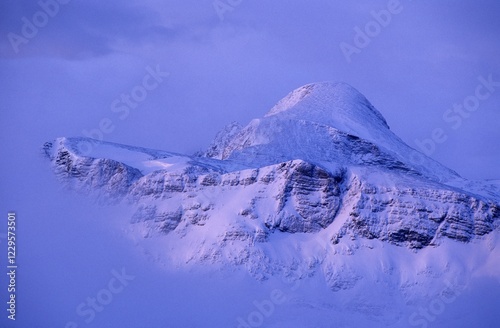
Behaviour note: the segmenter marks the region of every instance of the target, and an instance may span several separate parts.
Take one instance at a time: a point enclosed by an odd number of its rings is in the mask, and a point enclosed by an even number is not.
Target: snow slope
[[[446,181],[459,177],[456,173],[409,147],[390,130],[384,118],[369,102],[365,97],[352,87],[343,83],[324,82],[306,85],[293,91],[268,112],[264,118],[256,119],[236,133],[233,127],[227,137],[230,141],[220,142],[225,139],[220,135],[206,156],[222,159],[233,159],[255,165],[274,163],[287,160],[300,159],[318,162],[322,161],[338,163],[345,165],[360,165],[391,166],[422,175],[438,181]]]

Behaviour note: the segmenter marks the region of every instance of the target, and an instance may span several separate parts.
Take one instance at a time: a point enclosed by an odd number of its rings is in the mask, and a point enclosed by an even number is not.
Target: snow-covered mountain
[[[155,251],[178,264],[208,262],[221,265],[245,266],[252,275],[261,279],[277,274],[295,273],[298,278],[322,272],[326,282],[333,291],[354,288],[361,276],[339,264],[336,256],[350,254],[354,249],[392,246],[417,252],[446,243],[478,243],[500,226],[500,183],[467,181],[454,172],[408,146],[392,132],[384,118],[363,95],[349,85],[338,83],[314,83],[294,90],[261,118],[252,120],[245,128],[233,122],[219,133],[207,151],[200,156],[190,156],[81,138],[60,138],[44,144],[43,152],[50,160],[57,176],[72,189],[94,194],[102,201],[125,204],[131,208],[130,219],[132,232],[160,243]]]

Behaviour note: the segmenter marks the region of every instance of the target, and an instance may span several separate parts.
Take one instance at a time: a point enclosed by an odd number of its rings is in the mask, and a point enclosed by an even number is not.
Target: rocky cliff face
[[[46,142],[43,147],[43,153],[53,162],[54,171],[60,180],[69,185],[74,189],[85,192],[96,192],[109,199],[121,198],[123,194],[127,193],[132,183],[142,176],[141,172],[137,169],[115,160],[104,158],[95,158],[78,155],[71,147],[67,147],[66,139],[62,138],[55,142]]]
[[[443,236],[466,243],[476,236],[482,236],[498,228],[500,209],[498,202],[486,199],[444,186],[436,186],[432,189],[427,186],[381,187],[355,179],[350,185],[347,197],[350,201],[349,210],[349,218],[332,240],[334,244],[347,235],[353,238],[360,236],[370,239],[378,239],[398,245],[403,245],[413,248],[420,248],[430,245],[436,245]]]
[[[80,138],[61,138],[44,145],[43,152],[51,162],[57,176],[71,188],[97,194],[99,198],[128,204],[133,208],[131,223],[140,228],[144,236],[172,236],[191,245],[191,259],[227,261],[248,266],[255,273],[268,270],[272,266],[266,244],[309,242],[322,245],[323,255],[306,261],[311,267],[322,261],[344,240],[377,240],[414,249],[437,245],[445,238],[465,243],[499,228],[500,193],[497,185],[477,182],[473,184],[460,178],[457,174],[421,154],[418,164],[409,160],[415,152],[391,132],[381,114],[358,92],[348,85],[327,83],[309,85],[298,89],[284,99],[263,118],[253,121],[245,128],[233,123],[220,133],[204,155],[195,157],[119,145]],[[80,142],[90,143],[93,149],[88,155],[78,152]]]

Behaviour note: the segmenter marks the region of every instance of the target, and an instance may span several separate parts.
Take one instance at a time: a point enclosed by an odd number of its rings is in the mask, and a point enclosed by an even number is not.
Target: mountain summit
[[[415,250],[438,245],[445,239],[466,243],[498,230],[500,219],[500,188],[497,184],[466,181],[454,172],[408,146],[390,130],[384,118],[361,93],[347,84],[326,82],[306,85],[293,91],[274,106],[264,117],[252,120],[245,128],[234,122],[221,131],[203,156],[189,156],[80,138],[60,138],[44,144],[43,152],[49,158],[58,177],[71,188],[97,194],[100,199],[109,199],[132,206],[131,222],[136,231],[146,237],[163,238],[171,250],[167,256],[182,262],[205,261],[245,265],[253,275],[260,277],[290,268],[298,261],[306,266],[322,266],[331,289],[348,288],[352,281],[343,286],[336,277],[328,274],[333,255],[347,242],[364,242],[374,240]],[[90,154],[82,154],[79,143],[92,143]]]
[[[322,82],[305,85],[293,91],[276,104],[264,117],[275,115],[289,115],[289,119],[304,119],[327,125],[333,126],[341,130],[348,130],[360,132],[367,128],[372,128],[376,130],[380,130],[384,128],[389,129],[388,125],[383,117],[370,103],[361,93],[351,86],[345,83]],[[366,124],[359,124],[364,121]]]
[[[249,166],[258,166],[274,164],[285,160],[301,159],[318,163],[326,162],[350,166],[373,166],[402,171],[406,173],[420,175],[439,181],[453,180],[459,177],[456,173],[411,148],[392,132],[380,112],[357,90],[345,83],[324,82],[306,85],[293,91],[279,102],[262,118],[253,120],[244,128],[232,124],[219,134],[205,156],[222,160],[228,159],[243,163]]]

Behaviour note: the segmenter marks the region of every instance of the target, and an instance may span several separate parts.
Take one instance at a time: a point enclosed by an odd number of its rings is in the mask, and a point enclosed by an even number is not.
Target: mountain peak
[[[419,155],[392,132],[383,116],[358,90],[346,83],[320,82],[305,85],[294,90],[277,103],[264,117],[252,120],[246,127],[229,127],[220,133],[204,156],[222,160],[228,159],[251,166],[276,164],[282,161],[301,159],[316,163],[325,162],[349,166],[376,166],[429,177],[437,181],[454,179],[459,175],[424,155]],[[421,161],[417,162],[410,160],[417,155],[421,157]]]
[[[384,118],[359,91],[347,83],[339,82],[318,82],[305,85],[294,90],[277,103],[264,117],[269,117],[275,115],[288,115],[298,119],[303,119],[315,121],[329,125],[333,123],[345,123],[349,121],[353,122],[376,122],[379,127],[389,128]]]

